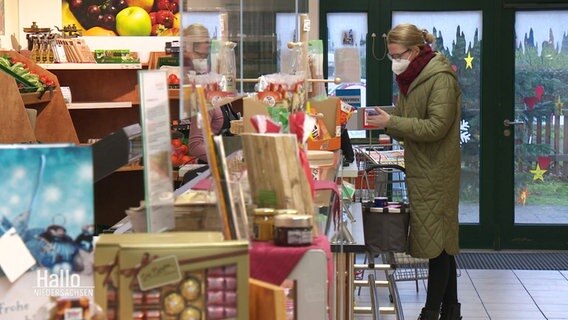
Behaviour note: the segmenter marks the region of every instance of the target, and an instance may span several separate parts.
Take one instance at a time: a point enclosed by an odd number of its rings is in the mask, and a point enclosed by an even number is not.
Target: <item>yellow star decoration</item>
[[[473,64],[472,63],[474,59],[475,58],[470,55],[470,52],[468,52],[468,54],[466,58],[464,58],[464,59],[466,63],[466,69],[471,69],[473,68]]]
[[[524,205],[522,206],[524,207],[526,203],[526,201],[530,193],[528,192],[528,188],[526,185],[521,191],[520,189],[519,195],[517,199],[517,203],[520,204]]]
[[[539,164],[537,163],[536,167],[534,170],[530,170],[531,173],[534,174],[533,179],[533,181],[539,180],[544,181],[544,176],[543,178],[544,173],[548,170],[543,170],[541,169]]]
[[[560,96],[558,96],[555,105],[556,109],[555,110],[555,115],[562,115],[562,109],[564,104],[563,103],[560,98]]]

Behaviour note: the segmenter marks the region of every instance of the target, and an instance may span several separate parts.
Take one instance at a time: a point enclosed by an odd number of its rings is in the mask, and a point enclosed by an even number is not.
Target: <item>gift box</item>
[[[120,287],[119,274],[119,254],[121,245],[132,244],[174,243],[182,243],[193,242],[197,243],[214,242],[218,242],[223,240],[223,236],[221,232],[168,232],[170,233],[146,234],[148,233],[132,234],[102,234],[99,238],[96,244],[95,257],[95,275],[94,279],[95,287],[95,302],[107,315],[108,320],[119,319],[120,305],[118,291]]]
[[[121,243],[119,251],[119,283],[120,319],[244,319],[249,319],[248,293],[249,259],[247,241],[195,242],[186,238],[185,243],[177,242],[166,242],[147,244]]]

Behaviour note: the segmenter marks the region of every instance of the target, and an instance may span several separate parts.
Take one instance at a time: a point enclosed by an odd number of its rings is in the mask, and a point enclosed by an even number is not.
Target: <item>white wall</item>
[[[2,48],[12,48],[10,37],[13,34],[18,32],[19,25],[18,10],[18,0],[4,0],[5,28],[4,35],[0,35],[0,43]]]
[[[19,43],[22,48],[27,48],[27,42],[23,28],[28,27],[35,21],[39,27],[47,27],[54,28],[54,26],[62,27],[61,0],[4,0],[5,6],[5,16],[6,20],[5,35],[0,37],[1,48],[17,49],[11,40],[12,34]],[[178,37],[84,37],[91,50],[100,49],[127,49],[138,52],[142,63],[146,62],[151,51],[164,51],[165,43],[171,41],[180,39]],[[319,0],[309,0],[309,14],[311,22],[310,39],[318,39],[319,27],[318,15],[319,9]]]
[[[29,27],[35,21],[39,27],[47,27],[54,28],[54,26],[62,27],[61,0],[5,0],[6,12],[6,36],[1,38],[1,43],[4,48],[14,48],[10,43],[10,35],[14,34],[18,40],[22,48],[27,48],[26,34],[22,31],[24,27]],[[174,40],[179,40],[179,37],[101,37],[84,37],[92,52],[96,49],[129,49],[138,53],[142,62],[147,62],[150,51],[164,51],[165,43]]]

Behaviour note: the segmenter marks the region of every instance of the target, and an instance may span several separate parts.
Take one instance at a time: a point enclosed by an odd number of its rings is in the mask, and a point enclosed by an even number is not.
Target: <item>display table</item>
[[[329,285],[332,283],[333,267],[329,241],[325,236],[314,237],[314,242],[311,246],[295,247],[279,247],[270,242],[261,242],[253,241],[249,252],[250,260],[250,277],[281,286],[285,279],[296,280],[297,319],[325,319],[327,312]]]

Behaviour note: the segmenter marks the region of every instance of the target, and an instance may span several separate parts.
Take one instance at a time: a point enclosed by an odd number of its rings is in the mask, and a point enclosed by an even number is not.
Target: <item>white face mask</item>
[[[399,60],[393,60],[392,63],[392,71],[397,75],[398,75],[404,72],[408,67],[410,63],[410,60],[408,59],[401,59]]]
[[[208,60],[206,59],[193,59],[192,61],[193,67],[196,73],[199,74],[203,74],[208,72]]]

